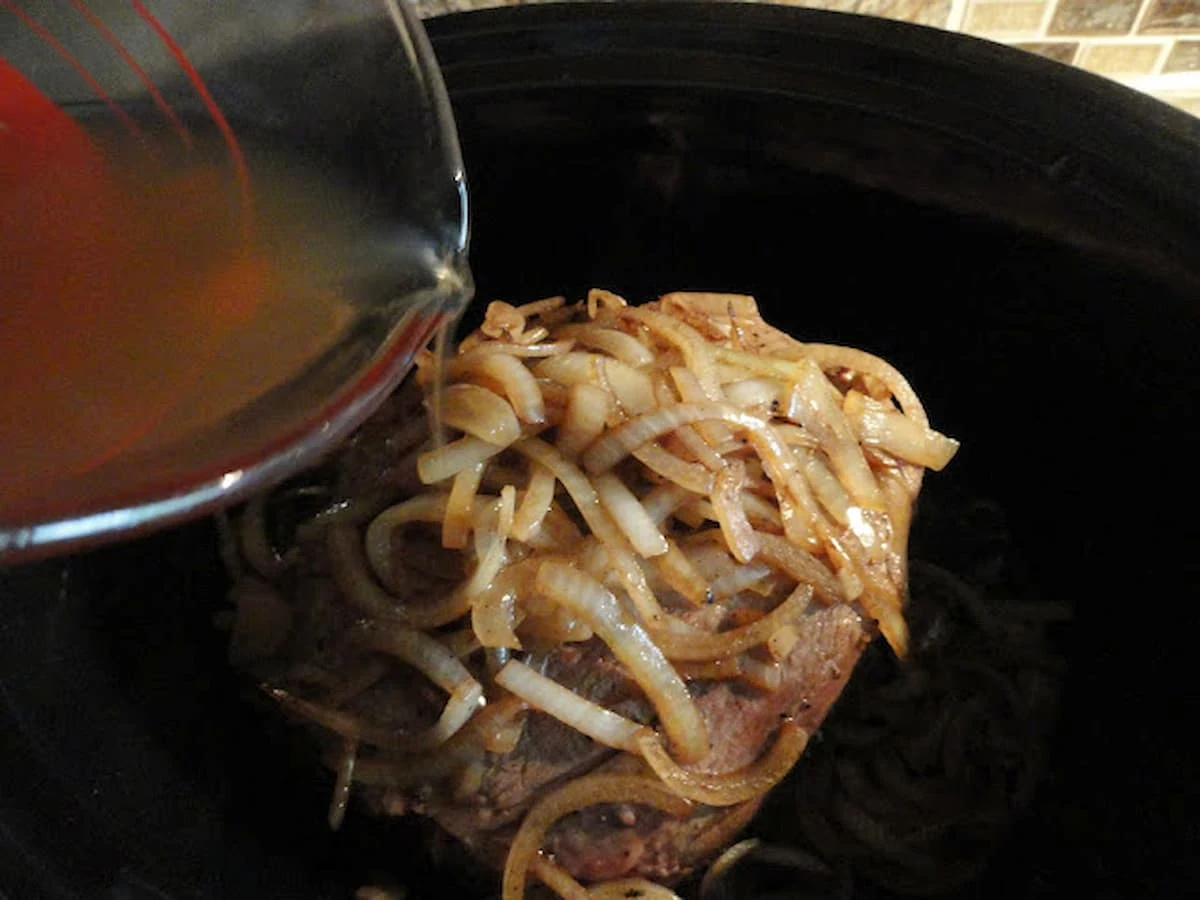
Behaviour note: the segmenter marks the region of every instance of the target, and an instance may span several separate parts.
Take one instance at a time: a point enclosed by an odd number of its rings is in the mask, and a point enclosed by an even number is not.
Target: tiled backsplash
[[[1104,75],[1154,95],[1194,114],[1200,114],[1200,0],[957,0],[941,26],[1006,43]]]
[[[1104,75],[1155,96],[1196,115],[1200,115],[1200,0],[771,0],[794,5],[885,17],[962,32],[1008,44]],[[424,15],[542,0],[416,0]]]

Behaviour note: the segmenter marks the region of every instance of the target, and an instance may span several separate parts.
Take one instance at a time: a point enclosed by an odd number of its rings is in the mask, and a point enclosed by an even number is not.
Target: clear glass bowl
[[[0,271],[10,292],[0,328],[0,369],[9,399],[0,402],[0,563],[39,557],[158,527],[232,503],[310,464],[358,423],[397,385],[439,326],[454,319],[472,293],[465,261],[468,233],[465,182],[455,129],[439,71],[419,20],[406,3],[308,0],[177,2],[173,0],[48,0],[0,6],[0,198]],[[268,291],[239,274],[266,259]],[[204,253],[204,274],[227,281],[181,282]],[[253,312],[215,327],[241,301]],[[87,305],[66,294],[88,278]],[[121,293],[123,319],[104,305]]]

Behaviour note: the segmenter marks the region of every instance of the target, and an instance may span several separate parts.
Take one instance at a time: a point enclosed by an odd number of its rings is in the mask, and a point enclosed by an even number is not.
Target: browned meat
[[[417,811],[432,818],[480,858],[499,868],[522,816],[536,799],[554,786],[587,772],[629,770],[638,767],[632,758],[598,744],[556,720],[535,711],[528,714],[518,745],[508,753],[483,753],[467,793],[461,787],[469,761],[436,778],[401,787],[365,787],[359,797],[379,813],[398,814]],[[874,627],[848,604],[816,609],[801,620],[797,645],[783,662],[781,687],[769,692],[737,681],[695,682],[691,687],[713,743],[710,755],[694,767],[698,771],[717,773],[734,771],[753,763],[771,742],[782,716],[790,714],[807,731],[814,732],[840,693],[863,648],[874,635]],[[728,809],[699,806],[691,817],[682,821],[645,808],[598,806],[564,818],[549,834],[546,850],[573,875],[586,881],[638,876],[669,882],[680,879],[719,852],[754,815],[760,799]],[[636,720],[652,721],[651,709],[597,640],[556,649],[543,659],[545,673],[592,700]],[[399,686],[393,677],[360,696],[349,708],[395,726],[417,728],[429,725],[441,700],[418,678]]]
[[[674,884],[711,859],[744,827],[833,705],[866,646],[879,632],[900,655],[906,649],[904,544],[923,465],[945,465],[957,445],[929,429],[911,387],[885,363],[855,350],[797,343],[763,323],[750,297],[671,295],[637,310],[601,290],[572,307],[555,298],[518,308],[493,303],[486,323],[448,364],[443,413],[450,440],[421,449],[429,431],[417,383],[398,393],[339,453],[324,491],[334,499],[284,559],[272,560],[261,533],[242,540],[251,565],[265,579],[275,640],[256,663],[272,697],[310,726],[338,777],[334,822],[348,794],[383,815],[424,814],[505,877],[505,897],[519,897],[531,866],[542,880],[597,882],[633,877]]]

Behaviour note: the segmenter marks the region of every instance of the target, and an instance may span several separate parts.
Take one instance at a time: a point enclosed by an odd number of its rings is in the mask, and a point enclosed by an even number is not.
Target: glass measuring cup
[[[257,5],[233,0],[0,0],[0,348],[0,562],[34,558],[182,520],[257,492],[311,463],[356,425],[395,387],[439,326],[454,319],[470,295],[465,181],[448,100],[422,27],[411,7],[396,0],[281,0]]]

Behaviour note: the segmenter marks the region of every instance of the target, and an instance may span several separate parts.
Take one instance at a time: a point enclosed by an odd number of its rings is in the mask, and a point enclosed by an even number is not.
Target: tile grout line
[[[1074,36],[1064,35],[1049,35],[1046,40],[1050,42],[1080,42],[1084,41],[1094,46],[1161,46],[1165,41],[1170,42],[1170,36],[1109,36],[1101,34],[1079,34]]]
[[[1142,0],[1130,30],[1130,35],[1140,37],[1142,27],[1150,14],[1150,10],[1156,0]],[[1176,38],[1172,37],[1167,41],[1165,41],[1166,51],[1160,53],[1155,65],[1151,69],[1151,76],[1160,76],[1175,42]]]
[[[1046,9],[1043,13],[1042,19],[1037,30],[1037,35],[1039,39],[1043,39],[1047,37],[1051,23],[1056,12],[1059,0],[1047,0]],[[1148,2],[1148,0],[1143,0],[1143,2]]]
[[[1174,48],[1177,39],[1172,37],[1164,41],[1163,48],[1155,64],[1152,68],[1151,74],[1154,76],[1160,76],[1163,72],[1166,62]]]
[[[1149,11],[1155,0],[1141,0],[1140,6],[1131,25],[1130,36],[1140,36],[1141,29],[1145,20],[1149,15]]]
[[[958,32],[963,32],[966,17],[968,0],[950,0],[950,6],[945,26],[947,30]]]

